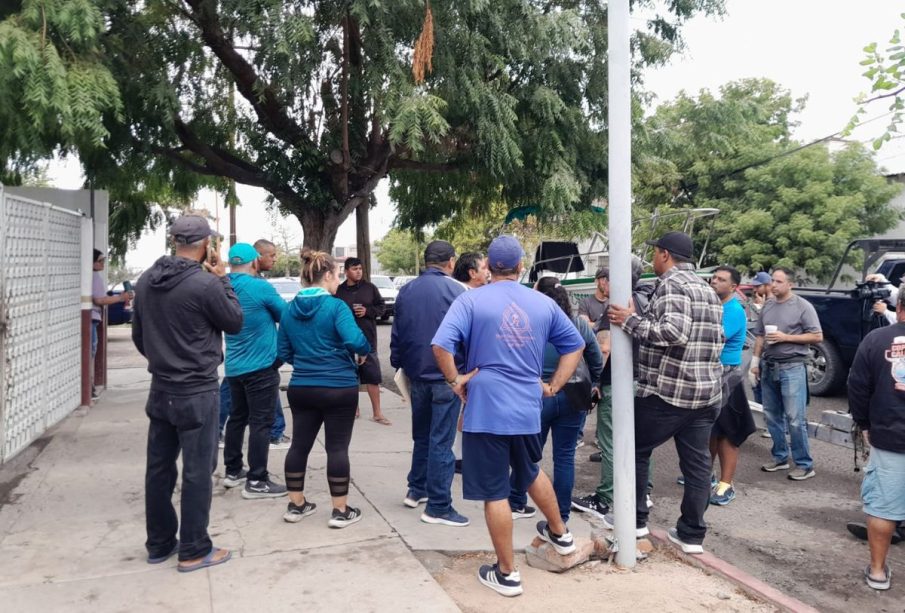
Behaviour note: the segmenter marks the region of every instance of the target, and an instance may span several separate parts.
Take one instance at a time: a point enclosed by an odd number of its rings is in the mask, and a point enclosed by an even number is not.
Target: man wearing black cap
[[[365,362],[358,367],[360,384],[365,385],[372,407],[372,420],[382,425],[391,425],[390,420],[383,415],[381,410],[379,386],[382,382],[381,370],[377,352],[377,319],[383,316],[385,309],[384,299],[375,285],[363,279],[363,269],[361,260],[355,257],[350,257],[345,260],[344,267],[346,279],[337,289],[335,296],[347,303],[355,316],[355,320],[370,344],[372,352],[366,356]]]
[[[178,552],[178,571],[187,572],[226,562],[231,552],[213,546],[207,531],[212,492],[212,474],[216,466],[218,443],[218,367],[222,360],[222,332],[236,334],[242,329],[243,313],[218,254],[210,248],[211,236],[217,236],[202,216],[184,215],[173,222],[170,233],[175,243],[175,256],[162,256],[138,280],[133,316],[132,339],[138,350],[147,358],[152,380],[146,410],[149,420],[145,490],[148,563],[162,563]],[[181,513],[178,517],[171,501],[178,473],[176,460],[182,451]]]
[[[433,241],[427,245],[424,255],[426,267],[417,278],[402,287],[397,298],[390,345],[392,366],[403,370],[411,381],[412,425],[413,450],[407,492],[402,504],[411,508],[427,503],[421,520],[427,523],[466,527],[470,521],[452,508],[451,485],[453,479],[455,458],[452,450],[460,408],[460,401],[447,384],[434,359],[431,340],[451,305],[466,289],[451,277],[456,263],[456,253],[451,244],[445,241]],[[464,358],[461,354],[457,356],[457,367],[462,371]]]
[[[709,504],[711,460],[709,449],[710,434],[720,406],[722,369],[720,358],[723,345],[722,306],[719,299],[707,283],[695,274],[692,262],[693,248],[691,238],[683,232],[669,232],[656,241],[647,241],[654,247],[653,268],[659,278],[646,312],[639,316],[633,307],[609,306],[608,321],[640,341],[635,414],[636,480],[636,529],[639,536],[646,536],[649,511],[646,504],[648,468],[652,450],[674,437],[685,482],[680,518],[675,528],[669,528],[668,537],[686,553],[703,553],[702,543],[706,532],[703,516]],[[612,528],[612,516],[605,516],[604,523]]]

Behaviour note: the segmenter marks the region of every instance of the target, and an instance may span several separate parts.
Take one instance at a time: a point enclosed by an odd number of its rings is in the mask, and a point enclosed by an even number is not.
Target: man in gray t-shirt
[[[609,288],[609,269],[604,267],[598,270],[595,276],[595,283],[596,287],[594,293],[580,301],[578,305],[578,312],[579,316],[584,318],[593,328],[597,323],[605,312],[608,306]]]
[[[809,352],[808,345],[819,343],[824,339],[815,308],[808,302],[792,293],[792,271],[777,267],[772,273],[773,299],[764,305],[754,329],[756,341],[751,362],[751,374],[761,382],[765,420],[773,442],[772,453],[774,461],[762,466],[762,471],[771,472],[789,469],[790,452],[796,467],[787,474],[789,479],[800,481],[816,476],[809,450],[806,411],[808,400],[806,361]],[[790,435],[791,451],[785,436],[786,421]]]

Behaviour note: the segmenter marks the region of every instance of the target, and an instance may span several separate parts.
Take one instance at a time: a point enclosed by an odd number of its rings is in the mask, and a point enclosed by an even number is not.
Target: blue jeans
[[[782,364],[762,362],[761,384],[765,419],[773,441],[772,454],[775,462],[786,462],[789,458],[789,446],[786,441],[785,428],[787,424],[791,443],[791,456],[796,466],[808,470],[812,468],[813,462],[809,450],[806,409],[808,402],[807,373],[805,363],[790,363]]]
[[[570,517],[571,499],[575,476],[574,466],[575,454],[575,443],[583,420],[588,414],[584,411],[575,411],[564,392],[560,391],[555,397],[544,397],[541,416],[541,431],[539,435],[541,448],[545,447],[548,435],[552,429],[553,479],[553,486],[562,520],[566,523]],[[523,508],[527,503],[527,492],[512,490],[509,499],[510,506],[513,510]]]
[[[229,385],[227,377],[224,377],[220,385],[219,431],[223,434],[231,408],[232,403]],[[283,436],[286,427],[286,423],[278,390],[275,406],[274,422],[270,435],[270,440],[274,441],[279,439]]]
[[[408,475],[408,488],[415,498],[428,497],[426,511],[431,515],[444,515],[452,510],[451,485],[453,479],[455,458],[452,450],[460,408],[460,400],[445,382],[427,382],[411,381],[412,425],[413,448],[411,469]]]
[[[217,465],[217,435],[215,423],[217,406],[217,392],[212,390],[188,396],[180,396],[158,391],[150,391],[146,406],[146,413],[149,419],[145,484],[145,501],[147,536],[146,547],[150,558],[168,554],[174,548],[179,533],[179,561],[189,560],[206,556],[213,548],[208,532],[209,514],[212,497],[212,475]],[[177,458],[182,453],[182,482],[179,515],[175,510],[172,501],[178,475]]]

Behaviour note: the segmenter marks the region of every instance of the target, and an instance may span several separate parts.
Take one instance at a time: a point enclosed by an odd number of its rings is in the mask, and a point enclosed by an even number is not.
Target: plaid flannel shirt
[[[724,342],[721,302],[708,283],[696,275],[690,263],[679,263],[658,279],[646,313],[642,317],[632,313],[622,325],[625,330],[640,341],[638,380],[638,395],[642,397],[657,395],[669,404],[688,409],[700,409],[720,404],[722,367],[720,357]]]

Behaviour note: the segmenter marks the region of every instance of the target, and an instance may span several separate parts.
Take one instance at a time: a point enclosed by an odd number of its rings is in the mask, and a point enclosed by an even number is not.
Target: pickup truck
[[[905,239],[857,239],[848,244],[827,288],[798,287],[794,292],[814,305],[821,324],[824,341],[811,347],[811,358],[808,364],[809,392],[816,396],[829,396],[841,390],[845,384],[851,364],[859,344],[866,334],[879,325],[872,308],[876,300],[886,300],[893,306],[896,299],[884,285],[864,281],[870,272],[882,273],[896,287],[905,272],[905,257],[888,257],[901,256],[905,249]],[[853,289],[842,289],[835,286],[845,265],[855,250],[863,251],[863,262],[859,272],[860,280]]]

